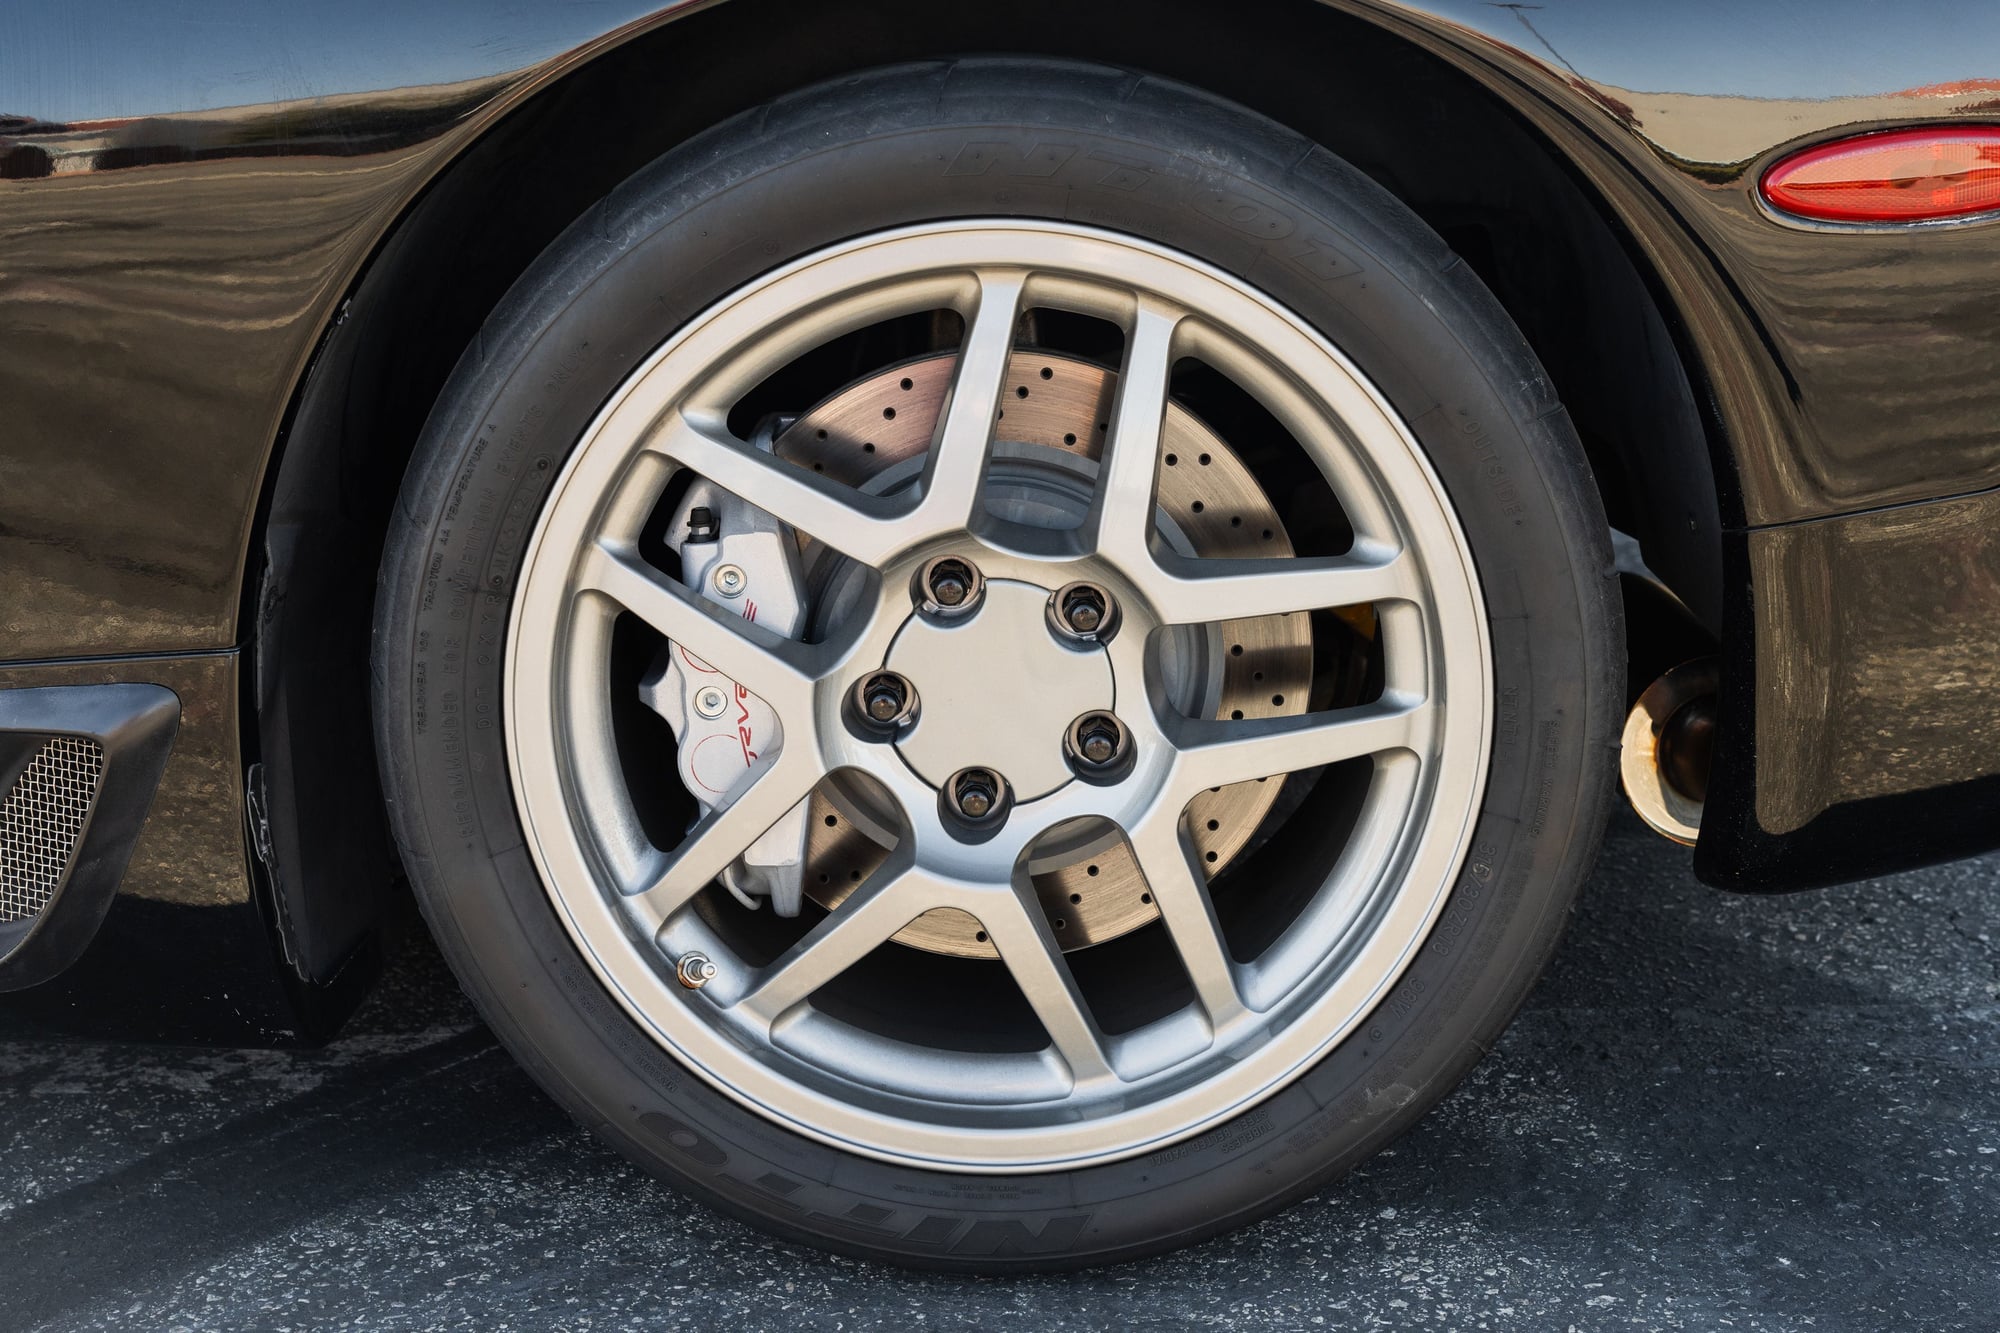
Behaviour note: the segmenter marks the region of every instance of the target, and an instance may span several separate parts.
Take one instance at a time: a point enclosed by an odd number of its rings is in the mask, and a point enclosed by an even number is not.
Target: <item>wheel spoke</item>
[[[736,1005],[768,1025],[872,952],[933,904],[925,900],[929,878],[912,867],[908,855],[898,851],[803,937],[760,973]]]
[[[1141,300],[1129,334],[1104,447],[1092,507],[1084,525],[1086,545],[1114,561],[1135,566],[1149,561],[1148,537],[1154,525],[1154,498],[1175,332],[1181,317],[1178,311]]]
[[[1164,552],[1127,572],[1164,624],[1196,624],[1414,598],[1417,594],[1415,574],[1408,557],[1399,552],[1388,555],[1227,560],[1201,560]]]
[[[879,498],[846,490],[734,438],[715,416],[691,410],[677,414],[665,428],[656,430],[646,441],[647,448],[693,470],[718,486],[762,508],[781,521],[863,563],[878,566],[910,541],[909,533],[890,507]]]
[[[1180,813],[1162,805],[1158,813],[1130,832],[1130,843],[1137,863],[1212,1028],[1218,1029],[1245,1010],[1234,962],[1229,957],[1196,852],[1183,833]]]
[[[664,853],[651,869],[648,882],[631,896],[641,899],[656,919],[665,920],[691,900],[746,849],[799,805],[810,793],[821,774],[808,746],[799,745],[762,760],[731,803],[711,810],[698,821],[674,850]]]
[[[919,541],[953,533],[975,525],[982,510],[983,484],[1004,393],[1025,276],[1008,270],[980,273],[978,302],[958,361],[947,405],[933,443],[921,502],[903,530],[904,541]]]
[[[1429,704],[1388,698],[1377,703],[1319,713],[1242,721],[1183,721],[1173,729],[1180,789],[1189,797],[1200,790],[1294,772],[1390,750],[1418,748],[1420,730],[1429,722]]]
[[[1078,1084],[1116,1076],[1109,1063],[1103,1037],[1084,1000],[1046,918],[1030,889],[1024,894],[1018,887],[1014,895],[997,895],[989,902],[981,902],[975,912],[1019,987]]]
[[[816,678],[810,650],[706,601],[693,591],[653,569],[629,548],[598,544],[586,556],[578,585],[608,596],[673,642],[769,703],[784,720],[810,717],[812,687]]]

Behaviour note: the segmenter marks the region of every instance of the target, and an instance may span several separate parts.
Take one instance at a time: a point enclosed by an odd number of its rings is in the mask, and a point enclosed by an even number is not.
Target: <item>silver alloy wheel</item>
[[[962,1171],[1027,1172],[1117,1161],[1212,1127],[1278,1091],[1362,1023],[1431,930],[1464,856],[1485,781],[1492,673],[1482,604],[1468,548],[1439,485],[1407,429],[1349,361],[1301,321],[1237,279],[1164,247],[1080,226],[1007,220],[925,225],[853,240],[795,262],[725,298],[664,344],[613,394],[559,475],[530,543],[513,608],[502,703],[514,790],[533,859],[567,930],[601,981],[641,1026],[719,1090],[802,1135],[890,1162]],[[943,552],[970,558],[1017,636],[1053,589],[1084,579],[1118,599],[1121,631],[1075,663],[1042,711],[1031,691],[992,744],[1059,745],[1080,698],[1117,710],[1133,755],[1114,782],[1057,781],[1023,748],[1035,787],[983,841],[950,826],[934,785],[882,738],[858,734],[843,713],[853,686],[895,656],[906,674],[943,670],[951,634],[965,634],[962,667],[1012,657],[990,606],[915,650],[909,588],[919,566]],[[744,445],[725,426],[729,408],[775,369],[840,335],[902,313],[955,309],[967,328],[954,382],[919,486],[899,497],[848,490]],[[1326,478],[1356,534],[1341,557],[1191,560],[1157,539],[1153,479],[1171,366],[1191,354],[1231,377],[1291,432]],[[616,754],[609,681],[612,624],[627,611],[769,702],[784,730],[747,792],[663,853],[645,835]],[[1125,354],[1091,509],[1076,531],[1027,530],[989,515],[982,492],[1019,311],[1058,308],[1116,322],[1125,332]],[[874,571],[868,606],[823,643],[790,642],[717,610],[639,556],[641,529],[678,468],[689,468]],[[1229,955],[1182,817],[1189,800],[1210,788],[1369,757],[1373,771],[1352,835],[1290,927],[1250,962]],[[1164,628],[1367,603],[1380,616],[1385,682],[1378,700],[1353,708],[1237,722],[1189,719],[1160,699],[1149,645]],[[1124,831],[1196,997],[1181,1011],[1114,1036],[1099,1029],[1029,884],[1026,864],[1038,840],[1089,819]],[[898,843],[881,867],[772,963],[746,961],[692,904],[719,872],[833,772],[864,771],[894,804]],[[1039,1052],[944,1050],[889,1038],[818,1010],[809,998],[928,909],[959,908],[982,923],[1050,1042]],[[675,981],[675,960],[696,952],[718,961],[717,974],[697,991]],[[1070,669],[1035,646],[1044,671]]]

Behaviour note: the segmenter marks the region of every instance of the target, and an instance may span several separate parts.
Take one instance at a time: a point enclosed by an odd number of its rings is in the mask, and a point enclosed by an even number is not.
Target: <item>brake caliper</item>
[[[709,601],[787,638],[797,638],[807,616],[798,544],[791,530],[761,509],[703,480],[696,480],[676,510],[668,530],[676,541],[684,583]],[[665,719],[676,736],[678,776],[705,813],[729,807],[750,785],[759,762],[774,757],[784,742],[780,720],[766,702],[677,643],[670,642],[640,686],[641,699]],[[802,800],[721,873],[722,884],[749,907],[768,897],[776,914],[789,917],[799,913],[810,800]],[[768,449],[769,431],[760,432],[759,443]]]

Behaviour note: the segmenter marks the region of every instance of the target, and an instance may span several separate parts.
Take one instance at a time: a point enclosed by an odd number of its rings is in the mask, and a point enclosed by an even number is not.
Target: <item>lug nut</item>
[[[882,682],[871,688],[868,694],[867,711],[874,720],[888,722],[900,712],[903,705],[902,692],[889,682]]]
[[[693,951],[677,959],[675,974],[680,984],[691,990],[698,990],[718,974],[719,968],[709,957],[698,951]]]
[[[953,556],[942,556],[934,559],[925,565],[919,575],[918,586],[924,609],[932,614],[949,617],[966,614],[974,608],[983,590],[983,578],[969,561]]]
[[[944,607],[954,607],[960,605],[969,593],[969,583],[957,569],[946,567],[934,573],[930,587],[932,598]]]
[[[952,806],[959,814],[972,821],[981,821],[993,814],[999,806],[1003,784],[998,776],[989,770],[975,768],[961,771],[952,778],[949,784],[949,799]]]
[[[1087,713],[1072,724],[1066,737],[1066,747],[1074,764],[1081,772],[1100,773],[1116,765],[1128,751],[1129,736],[1122,723],[1112,713]]]
[[[908,694],[901,679],[886,673],[869,680],[866,693],[866,710],[871,718],[879,722],[893,721],[904,709]]]
[[[884,730],[893,728],[909,718],[914,710],[915,691],[906,679],[898,674],[884,671],[865,678],[856,689],[854,700],[860,714],[873,726]]]
[[[1060,635],[1077,641],[1096,642],[1107,638],[1113,627],[1116,608],[1109,594],[1097,585],[1085,582],[1075,582],[1064,586],[1051,595],[1048,608],[1049,624]]]

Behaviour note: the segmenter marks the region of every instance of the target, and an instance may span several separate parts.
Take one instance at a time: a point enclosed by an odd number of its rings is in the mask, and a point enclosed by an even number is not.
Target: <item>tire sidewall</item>
[[[383,565],[375,658],[378,733],[392,817],[426,916],[459,977],[502,1039],[570,1110],[639,1161],[740,1217],[828,1248],[950,1267],[1055,1266],[1134,1256],[1218,1231],[1308,1192],[1385,1144],[1454,1084],[1518,1006],[1555,939],[1605,818],[1618,683],[1608,541],[1580,450],[1546,378],[1493,298],[1403,206],[1334,157],[1243,111],[1177,86],[1097,67],[986,61],[881,71],[797,96],[721,127],[649,166],[572,227],[517,285],[455,372],[417,448]],[[1069,1172],[1001,1177],[928,1171],[846,1155],[749,1113],[682,1067],[619,1008],[567,937],[527,851],[507,772],[501,673],[514,588],[535,520],[564,459],[605,400],[677,327],[773,267],[842,240],[919,221],[982,216],[1049,218],[1129,233],[1189,253],[1256,286],[1316,326],[1370,378],[1412,430],[1444,486],[1473,552],[1489,619],[1495,687],[1489,779],[1465,862],[1432,933],[1366,1024],[1294,1083],[1219,1128],[1137,1159]]]

